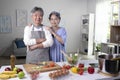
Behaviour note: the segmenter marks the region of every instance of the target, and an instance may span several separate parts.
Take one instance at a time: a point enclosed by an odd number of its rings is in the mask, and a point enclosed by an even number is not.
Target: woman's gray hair
[[[35,13],[36,11],[40,11],[42,14],[43,17],[44,13],[44,12],[42,8],[40,7],[35,7],[31,10],[31,14]]]
[[[61,21],[60,13],[55,11],[52,11],[49,15],[49,20],[50,20],[52,15],[54,15],[60,19]]]

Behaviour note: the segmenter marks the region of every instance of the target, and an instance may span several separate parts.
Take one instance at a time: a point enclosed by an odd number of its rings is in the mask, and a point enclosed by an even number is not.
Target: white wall
[[[95,41],[99,43],[104,42],[104,43],[107,42],[107,38],[110,25],[110,20],[111,16],[110,12],[111,14],[111,1],[109,0],[97,0],[96,3],[96,24],[95,28],[96,26],[95,33]]]
[[[80,41],[81,35],[80,37],[81,30],[80,32],[81,24],[81,15],[86,14],[87,12],[87,0],[0,0],[0,16],[3,15],[8,15],[12,17],[12,33],[0,33],[0,48],[5,49],[11,44],[12,40],[15,40],[13,39],[23,37],[24,26],[18,27],[16,27],[16,17],[15,10],[18,9],[23,9],[27,10],[28,14],[28,23],[30,23],[31,22],[30,17],[30,13],[31,9],[35,6],[39,6],[43,8],[45,13],[44,18],[44,19],[43,23],[47,25],[49,25],[49,23],[48,16],[50,12],[55,10],[60,12],[61,13],[62,21],[61,25],[64,25],[65,29],[66,27],[68,37],[67,38],[67,46],[66,48],[67,52],[75,52],[79,47],[80,49],[81,39]],[[0,53],[2,53],[4,51],[3,49]]]
[[[90,13],[95,13],[96,7],[96,1],[98,0],[87,0],[87,12]]]
[[[111,4],[110,4],[112,0],[88,0],[88,6],[87,10],[88,8],[88,13],[92,13],[91,12],[95,13],[95,36],[94,34],[95,38],[94,36],[94,41],[96,44],[96,45],[103,42],[104,43],[106,43],[107,42],[108,32],[109,34],[108,30],[109,32],[110,23],[110,19],[111,13],[110,15],[111,11]]]

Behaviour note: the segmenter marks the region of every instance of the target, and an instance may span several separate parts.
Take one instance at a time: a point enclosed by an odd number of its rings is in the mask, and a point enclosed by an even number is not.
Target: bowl
[[[76,53],[74,54],[70,54],[70,57],[69,55],[70,58],[67,58],[68,65],[69,64],[73,66],[77,64],[78,60],[78,54]]]

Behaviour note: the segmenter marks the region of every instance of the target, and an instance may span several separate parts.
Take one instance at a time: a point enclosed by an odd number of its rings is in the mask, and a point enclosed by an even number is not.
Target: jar
[[[15,67],[15,62],[16,58],[15,55],[11,55],[10,57],[10,61],[11,69],[13,70]]]

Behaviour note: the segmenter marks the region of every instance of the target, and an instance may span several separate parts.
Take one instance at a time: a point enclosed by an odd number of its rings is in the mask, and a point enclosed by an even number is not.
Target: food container
[[[76,53],[74,54],[70,54],[69,58],[70,57],[70,59],[68,58],[66,58],[68,63],[73,66],[77,64],[78,60],[78,54]]]
[[[105,72],[112,74],[116,74],[119,73],[120,69],[120,55],[116,55],[115,53],[115,55],[111,54],[109,55],[99,55],[98,57],[99,63],[99,67],[100,71]]]

